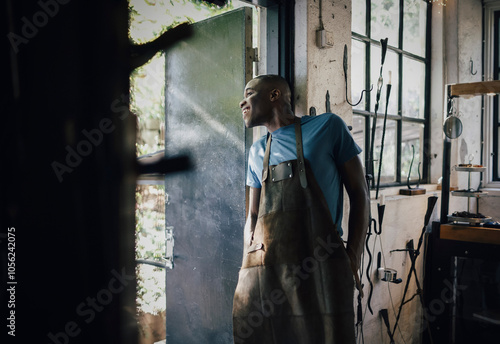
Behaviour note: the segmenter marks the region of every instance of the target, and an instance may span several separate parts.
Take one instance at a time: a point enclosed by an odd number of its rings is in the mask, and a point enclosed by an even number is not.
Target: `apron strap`
[[[305,167],[303,151],[302,138],[301,125],[301,121],[300,117],[295,117],[295,131],[296,145],[297,159],[299,170],[299,177],[302,188],[307,188],[307,181]],[[273,136],[268,133],[265,153],[263,161],[263,169],[262,182],[265,182],[267,179],[269,171],[269,163],[270,149],[272,137]]]
[[[266,180],[268,176],[269,166],[270,146],[271,144],[271,139],[272,139],[270,134],[268,131],[267,136],[267,141],[265,153],[263,163],[263,168],[262,183]]]
[[[306,176],[304,158],[303,151],[302,138],[301,125],[301,121],[300,117],[295,117],[295,132],[296,142],[297,158],[299,170],[299,174],[300,182],[302,187],[305,188],[307,187],[307,180]]]

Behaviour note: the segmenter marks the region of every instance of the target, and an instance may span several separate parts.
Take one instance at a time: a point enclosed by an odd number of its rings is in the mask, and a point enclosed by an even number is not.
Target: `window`
[[[494,96],[493,105],[492,128],[492,161],[493,159],[492,168],[492,181],[500,181],[499,166],[499,133],[500,129],[499,108],[499,95]],[[500,47],[500,11],[494,11],[494,57],[493,72],[494,80],[499,80],[500,74],[500,55],[499,51]]]
[[[498,95],[491,97],[484,97],[484,154],[483,161],[487,168],[485,175],[486,186],[496,188],[500,187],[500,161],[499,157],[500,151],[500,100]],[[484,71],[484,81],[498,80],[500,76],[500,3],[495,1],[489,1],[485,3],[484,20]]]
[[[383,157],[380,176],[380,185],[398,185],[406,183],[411,165],[411,182],[416,183],[420,176],[423,183],[427,178],[428,157],[425,153],[428,132],[427,128],[429,108],[429,96],[428,92],[430,61],[430,4],[422,0],[352,0],[351,90],[353,103],[358,101],[362,90],[373,88],[353,110],[353,134],[357,143],[363,148],[362,159],[366,167],[369,157],[372,125],[375,114],[377,83],[381,68],[381,39],[388,38],[388,46],[382,72],[383,81],[377,114],[373,153],[375,183],[378,175],[382,136],[384,137]],[[386,105],[386,94],[390,78],[392,86],[388,103]],[[385,136],[383,133],[384,115],[387,109]]]

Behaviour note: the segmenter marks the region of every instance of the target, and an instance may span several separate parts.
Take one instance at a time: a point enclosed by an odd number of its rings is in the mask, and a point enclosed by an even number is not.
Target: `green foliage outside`
[[[165,253],[165,189],[163,185],[138,185],[136,189],[136,248],[135,255],[136,259],[145,259],[159,262],[163,262],[163,257]],[[137,305],[139,310],[145,313],[157,314],[165,310],[165,270],[158,267],[144,264],[137,264],[136,273],[138,281],[137,294]]]
[[[130,78],[131,111],[137,115],[137,121],[138,135],[136,144],[138,157],[164,149],[164,128],[165,114],[164,103],[165,81],[164,77],[165,73],[163,54],[160,52],[147,63],[133,71]],[[129,33],[130,41],[135,44],[142,44],[153,40],[171,28],[183,22],[196,22],[235,8],[230,1],[224,8],[219,8],[215,5],[198,0],[130,0],[129,5],[130,20],[129,25]]]

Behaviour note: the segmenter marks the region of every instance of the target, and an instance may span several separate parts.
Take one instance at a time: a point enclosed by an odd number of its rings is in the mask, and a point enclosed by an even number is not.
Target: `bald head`
[[[288,83],[282,76],[276,75],[268,74],[270,75],[260,75],[254,78],[254,80],[258,80],[262,82],[263,87],[267,90],[277,89],[280,90],[283,100],[290,104],[291,100],[291,91]]]
[[[253,79],[246,85],[244,93],[244,99],[240,102],[240,106],[245,124],[249,128],[260,125],[264,125],[271,131],[279,127],[284,125],[295,117],[291,108],[291,93],[289,85],[285,79],[277,75],[262,75]]]

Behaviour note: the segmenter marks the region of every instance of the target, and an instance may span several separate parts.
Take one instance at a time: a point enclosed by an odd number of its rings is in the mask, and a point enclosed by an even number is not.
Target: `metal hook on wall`
[[[474,65],[472,58],[470,58],[470,71],[471,75],[475,75],[477,74],[477,70],[474,72],[473,73]]]
[[[352,106],[356,106],[362,101],[364,93],[367,92],[371,92],[373,89],[373,84],[372,84],[370,89],[368,90],[363,90],[361,93],[360,99],[357,103],[353,104],[348,100],[347,91],[347,76],[348,66],[347,49],[347,45],[344,45],[343,67],[344,71],[345,83],[345,90],[346,90],[345,94],[346,94],[345,98],[348,104]]]

